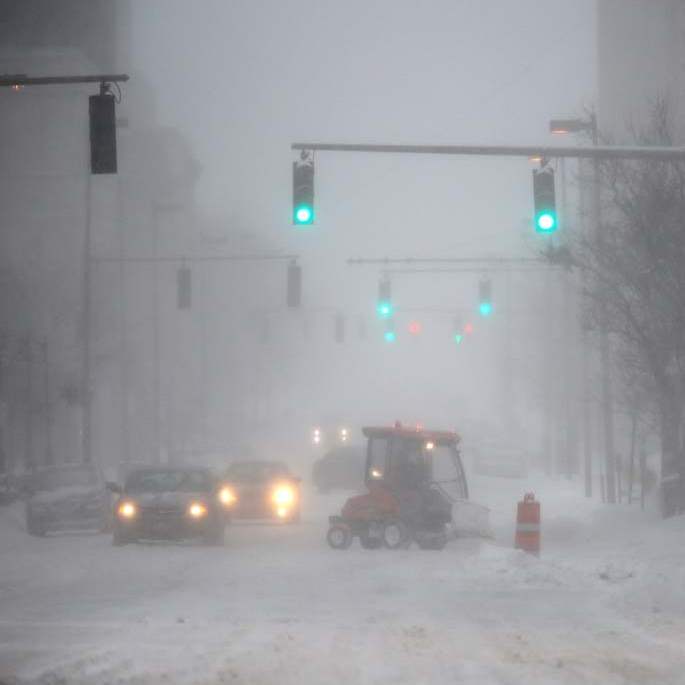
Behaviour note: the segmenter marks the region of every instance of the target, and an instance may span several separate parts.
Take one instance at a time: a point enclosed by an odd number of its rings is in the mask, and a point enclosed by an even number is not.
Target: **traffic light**
[[[192,290],[191,269],[183,264],[177,271],[177,309],[190,309],[192,301]]]
[[[555,200],[555,192],[554,173],[551,168],[546,167],[540,170],[533,170],[533,183],[535,212],[534,219],[535,230],[540,233],[549,234],[557,230],[558,224]]]
[[[314,213],[314,160],[313,151],[309,150],[302,150],[300,154],[299,159],[293,162],[293,223],[297,226],[313,225],[315,216]]]
[[[396,335],[394,326],[394,322],[391,318],[386,321],[386,329],[384,333],[384,338],[385,342],[390,343],[394,343],[396,340]]]
[[[492,304],[492,285],[490,279],[482,279],[479,283],[479,312],[481,316],[488,317],[492,312],[493,307]]]
[[[379,318],[384,319],[390,319],[393,314],[393,310],[391,288],[391,283],[387,278],[383,278],[379,283],[377,305],[376,307]]]
[[[335,339],[336,343],[344,343],[345,339],[345,317],[341,314],[336,314],[334,322],[334,331]]]
[[[412,335],[416,336],[420,335],[422,328],[420,322],[416,321],[411,321],[408,326],[408,332]]]
[[[455,318],[453,325],[453,339],[456,344],[459,345],[461,344],[464,336],[463,327],[463,323],[461,318]]]
[[[287,276],[287,306],[290,308],[298,308],[301,303],[301,280],[302,278],[301,267],[293,261],[288,265]]]
[[[89,96],[90,149],[91,163],[91,174],[117,174],[117,167],[116,133],[115,110],[115,100],[113,94],[109,93],[106,87],[101,87],[100,95]]]

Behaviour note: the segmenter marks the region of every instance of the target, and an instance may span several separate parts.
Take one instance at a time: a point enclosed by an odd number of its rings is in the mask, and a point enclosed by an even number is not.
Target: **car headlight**
[[[188,510],[188,514],[193,518],[198,519],[206,516],[208,512],[207,507],[203,504],[198,502],[194,502],[190,504]]]
[[[219,492],[219,499],[221,503],[225,506],[229,506],[233,504],[237,501],[237,497],[235,493],[231,488],[227,487],[222,487]]]
[[[281,507],[292,505],[295,501],[296,497],[294,489],[290,486],[286,485],[276,486],[272,498],[275,504]]]
[[[117,513],[119,517],[126,519],[131,519],[135,517],[138,513],[137,506],[133,502],[129,501],[125,501],[120,503],[117,509]]]

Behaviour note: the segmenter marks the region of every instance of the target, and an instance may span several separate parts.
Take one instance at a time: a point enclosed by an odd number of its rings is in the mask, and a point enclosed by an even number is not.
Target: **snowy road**
[[[637,536],[589,507],[579,497],[574,516],[555,514],[555,508],[566,513],[576,494],[550,502],[546,532],[547,552],[539,560],[510,549],[510,512],[521,483],[513,483],[511,496],[500,493],[493,507],[496,541],[459,540],[442,552],[351,550],[337,553],[325,547],[323,513],[342,499],[313,500],[302,526],[235,525],[228,531],[225,549],[173,544],[145,544],[113,549],[107,536],[78,534],[34,540],[25,534],[19,508],[0,511],[0,683],[87,683],[168,683],[676,683],[685,682],[683,563],[673,569],[674,542],[682,540],[682,522],[660,531],[664,537],[655,545],[644,524]]]

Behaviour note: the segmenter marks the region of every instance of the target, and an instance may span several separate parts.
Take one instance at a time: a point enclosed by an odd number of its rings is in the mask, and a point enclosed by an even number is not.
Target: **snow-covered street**
[[[365,550],[356,545],[346,552],[335,552],[325,545],[325,515],[338,507],[345,497],[308,495],[303,523],[297,527],[238,523],[228,529],[225,548],[159,543],[113,548],[107,535],[61,535],[36,540],[25,533],[21,507],[15,506],[0,511],[0,681],[4,683],[255,683],[266,682],[297,683],[670,683],[685,682],[685,567],[682,547],[683,521],[657,522],[636,511],[617,514],[581,498],[578,483],[484,479],[473,482],[476,497],[491,506],[495,540],[464,539],[451,543],[444,552]],[[515,502],[527,485],[536,488],[543,505],[543,553],[540,560],[511,548]],[[554,487],[554,499],[545,500],[545,490]]]

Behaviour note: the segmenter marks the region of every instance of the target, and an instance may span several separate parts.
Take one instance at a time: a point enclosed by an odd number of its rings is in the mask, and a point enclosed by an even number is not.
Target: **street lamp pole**
[[[599,300],[600,316],[600,364],[604,442],[605,451],[606,483],[607,502],[613,505],[616,501],[614,434],[613,400],[611,368],[610,343],[608,332],[608,318],[607,303],[605,297],[601,296]],[[605,243],[601,223],[600,162],[598,158],[593,158],[593,215],[596,241],[601,255],[605,248]],[[594,113],[591,118],[592,141],[594,146],[598,146],[598,130],[596,116]]]
[[[606,494],[607,502],[612,504],[616,502],[616,491],[614,441],[614,424],[610,344],[608,330],[608,313],[606,299],[599,297],[600,371],[601,395],[606,473]],[[593,165],[592,196],[592,213],[596,244],[601,254],[605,245],[601,222],[600,158],[595,154],[592,158]],[[598,148],[599,144],[598,128],[596,115],[593,113],[588,121],[574,119],[566,120],[552,120],[549,125],[552,133],[563,134],[587,131],[591,134],[593,148]],[[591,464],[589,464],[589,451],[587,443],[589,427],[586,422],[585,428],[586,488],[586,495],[591,494]],[[588,383],[588,376],[584,374],[584,383]],[[584,417],[589,413],[584,411]]]

